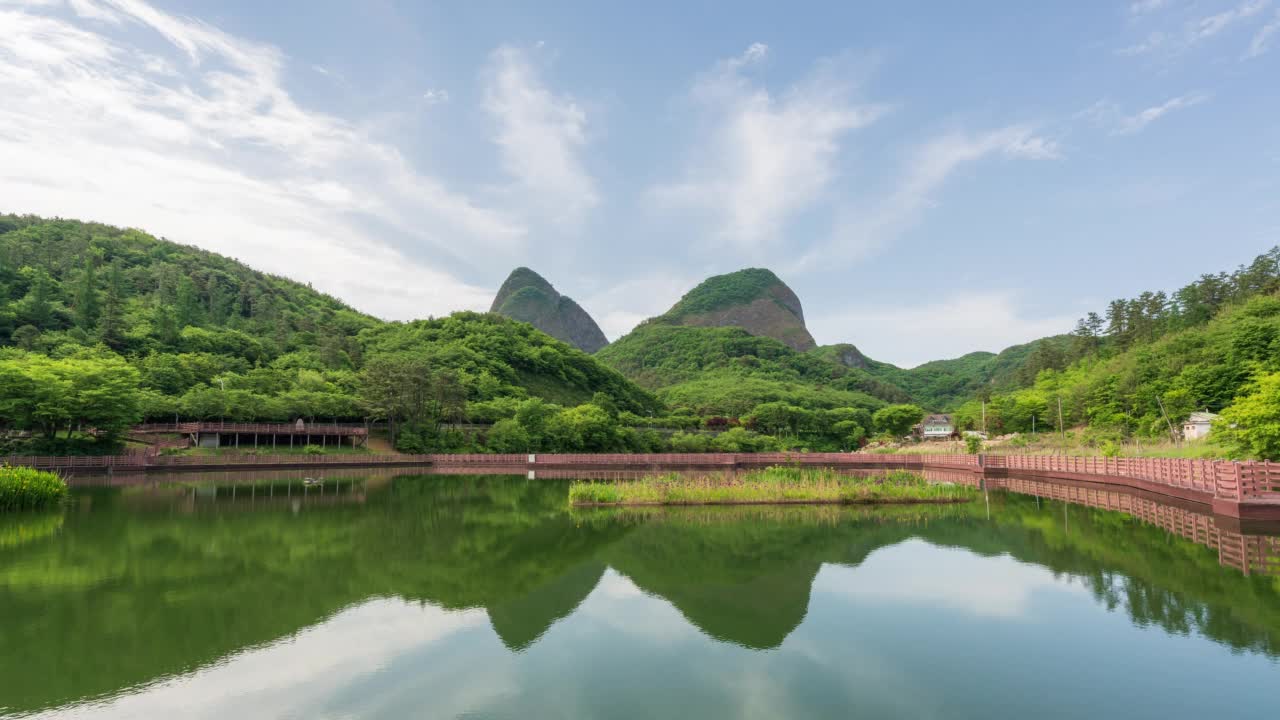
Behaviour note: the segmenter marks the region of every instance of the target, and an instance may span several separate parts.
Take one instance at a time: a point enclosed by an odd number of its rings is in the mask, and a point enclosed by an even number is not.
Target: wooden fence
[[[1243,462],[1173,458],[1121,458],[1030,455],[984,456],[984,466],[988,468],[1004,468],[1014,472],[1055,473],[1133,478],[1160,485],[1203,492],[1217,498],[1235,500],[1280,500],[1280,463],[1248,461]]]
[[[1056,474],[1078,479],[1132,478],[1156,485],[1194,491],[1216,499],[1280,503],[1280,463],[1219,461],[1169,458],[1119,458],[1023,455],[936,455],[817,453],[516,454],[348,455],[261,455],[255,454],[204,456],[159,455],[153,452],[120,456],[18,456],[0,457],[0,463],[52,469],[141,469],[192,466],[199,467],[348,465],[353,466],[401,465],[422,464],[445,468],[589,468],[598,469],[651,468],[746,468],[779,465],[848,468],[954,469],[979,473],[989,469],[1005,469],[1011,473]]]

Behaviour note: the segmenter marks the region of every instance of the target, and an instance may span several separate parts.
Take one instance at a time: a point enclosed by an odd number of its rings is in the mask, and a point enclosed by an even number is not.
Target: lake
[[[97,718],[1082,718],[1269,718],[1280,712],[1280,578],[1270,573],[1280,544],[1266,530],[1239,533],[1194,510],[1111,493],[1079,496],[1092,505],[1126,502],[1124,513],[1039,497],[1053,489],[987,492],[978,502],[955,506],[702,508],[568,511],[566,481],[497,476],[460,477],[336,471],[317,486],[304,486],[298,476],[246,476],[235,483],[186,481],[77,489],[61,513],[0,516],[0,717]]]

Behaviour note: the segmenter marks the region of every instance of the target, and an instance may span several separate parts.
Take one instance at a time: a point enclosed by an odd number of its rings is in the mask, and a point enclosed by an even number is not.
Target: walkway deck
[[[0,459],[1,463],[76,472],[138,472],[194,470],[347,467],[398,467],[429,466],[443,471],[509,473],[550,470],[569,471],[614,470],[733,470],[785,465],[847,469],[951,470],[993,479],[1012,477],[1073,481],[1133,488],[1210,506],[1215,514],[1244,519],[1280,520],[1280,464],[1267,462],[1242,462],[1149,458],[1113,458],[1021,455],[929,455],[821,453],[768,453],[752,454],[708,453],[704,454],[623,454],[313,455],[266,455],[174,456],[150,454],[98,457],[45,457],[13,456]]]

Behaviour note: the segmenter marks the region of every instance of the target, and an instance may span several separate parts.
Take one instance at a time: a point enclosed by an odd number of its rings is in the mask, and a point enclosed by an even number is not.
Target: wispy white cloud
[[[1261,15],[1271,4],[1273,0],[1246,0],[1238,5],[1214,14],[1201,16],[1182,22],[1180,27],[1153,30],[1142,39],[1115,51],[1118,55],[1137,56],[1160,52],[1171,57],[1179,55],[1206,41],[1224,34],[1231,28],[1242,25],[1249,19]],[[1153,7],[1148,7],[1148,3],[1138,2],[1130,7],[1131,18],[1139,18],[1163,7],[1165,3],[1155,3]]]
[[[1206,16],[1192,22],[1189,28],[1189,34],[1192,41],[1199,41],[1216,35],[1239,21],[1249,18],[1263,11],[1270,4],[1270,0],[1248,0],[1233,8],[1213,15]]]
[[[503,166],[521,187],[540,213],[562,224],[575,225],[600,202],[596,182],[584,166],[580,153],[587,143],[587,114],[572,97],[557,95],[547,88],[528,52],[515,47],[505,46],[493,52],[487,74],[484,107],[496,122],[498,130],[494,140],[500,148]]]
[[[742,54],[722,61],[696,81],[690,96],[705,120],[705,133],[699,136],[688,169],[681,178],[652,187],[649,194],[661,207],[692,210],[709,216],[715,224],[714,240],[745,250],[760,250],[777,240],[785,223],[820,200],[837,173],[837,160],[845,134],[875,122],[887,109],[881,105],[856,103],[853,99],[852,71],[846,58],[821,62],[807,78],[777,96],[746,75],[768,57],[768,46],[755,42]]]
[[[82,18],[91,19],[118,25],[123,22],[122,17],[95,0],[69,0],[69,4],[75,13]]]
[[[394,147],[367,135],[357,124],[299,106],[282,83],[286,58],[274,47],[236,37],[197,20],[170,15],[138,0],[83,1],[69,15],[34,7],[0,13],[0,168],[0,199],[13,210],[93,219],[141,228],[237,257],[262,269],[307,281],[366,310],[391,317],[419,316],[464,307],[484,307],[488,294],[419,259],[429,254],[447,257],[462,244],[508,253],[522,246],[526,227],[500,209],[486,207],[412,166]],[[108,13],[124,21],[124,28],[94,15]]]
[[[1280,10],[1277,10],[1273,18],[1256,32],[1245,55],[1246,59],[1259,57],[1269,50],[1276,35],[1280,30]]]
[[[1038,135],[1031,126],[1011,125],[980,133],[950,132],[927,141],[910,155],[900,176],[890,192],[861,203],[847,205],[838,213],[830,240],[802,255],[794,265],[795,270],[812,269],[822,263],[860,258],[886,245],[921,220],[933,201],[933,197],[958,168],[991,156],[1029,160],[1046,160],[1059,158],[1060,151],[1055,141]]]
[[[1113,134],[1134,134],[1142,131],[1150,124],[1174,111],[1191,107],[1198,105],[1208,100],[1209,96],[1203,93],[1192,93],[1172,98],[1158,105],[1146,108],[1134,114],[1116,118]]]
[[[427,89],[423,94],[423,100],[432,105],[448,103],[450,99],[449,91],[442,89]]]

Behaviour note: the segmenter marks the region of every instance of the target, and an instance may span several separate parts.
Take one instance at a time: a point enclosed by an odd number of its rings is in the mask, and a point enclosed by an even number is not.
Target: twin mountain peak
[[[817,345],[805,325],[801,303],[795,293],[770,270],[758,268],[749,268],[709,278],[688,292],[667,313],[647,321],[651,323],[705,327],[739,327],[754,335],[774,338],[799,351],[809,351]],[[593,354],[608,344],[608,340],[590,315],[569,297],[561,295],[547,280],[528,268],[521,267],[514,270],[502,285],[489,311],[520,321],[526,322],[554,337]]]

